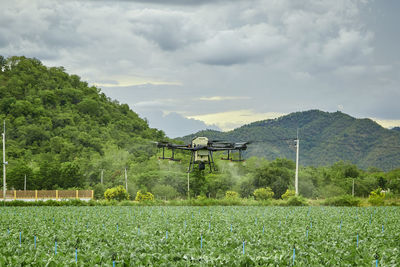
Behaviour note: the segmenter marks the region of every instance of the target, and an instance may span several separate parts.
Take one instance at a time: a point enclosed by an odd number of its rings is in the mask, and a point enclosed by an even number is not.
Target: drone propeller
[[[225,144],[229,144],[232,143],[227,141],[221,140],[210,140],[209,143],[214,143]]]
[[[251,144],[254,142],[252,141],[245,141],[247,142],[242,142],[234,143],[237,145],[244,145]]]

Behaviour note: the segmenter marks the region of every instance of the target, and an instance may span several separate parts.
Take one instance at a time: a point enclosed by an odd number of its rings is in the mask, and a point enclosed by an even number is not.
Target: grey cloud
[[[141,36],[157,44],[162,50],[172,51],[202,39],[200,27],[192,22],[190,17],[186,13],[174,11],[163,11],[151,9],[146,9],[139,12],[134,12],[130,20],[132,32]]]
[[[278,51],[287,45],[287,39],[282,35],[280,35],[275,27],[265,24],[260,24],[256,25],[246,25],[240,28],[226,31],[217,32],[214,37],[197,46],[197,50],[199,54],[201,62],[209,64],[222,65],[227,65],[240,64],[250,62],[263,62],[265,58],[275,53],[281,53]]]
[[[397,23],[399,19],[395,10],[398,4],[350,0],[332,1],[292,0],[206,1],[155,0],[145,1],[0,1],[0,54],[7,56],[18,55],[36,57],[49,66],[64,66],[69,73],[74,73],[91,82],[121,85],[149,83],[143,86],[102,88],[107,95],[128,104],[134,109],[142,112],[154,110],[190,115],[214,113],[242,109],[253,109],[257,112],[276,112],[285,113],[312,108],[336,111],[338,105],[344,105],[344,111],[362,117],[396,118],[400,112],[394,99],[398,99],[399,77],[400,69],[397,48],[399,37]],[[232,101],[199,103],[198,99],[216,96],[244,96],[250,96],[246,101]],[[180,85],[154,85],[158,82],[175,82]],[[181,126],[184,122],[175,125]]]
[[[0,4],[0,17],[2,17],[2,24],[7,26],[0,29],[0,31],[3,41],[1,46],[3,53],[10,55],[24,55],[38,58],[42,60],[51,60],[60,57],[60,51],[63,49],[70,49],[82,45],[81,38],[76,37],[76,29],[79,23],[76,20],[76,16],[71,15],[72,10],[68,10],[71,6],[49,2],[37,3],[39,2],[17,2],[14,6],[9,3],[5,4]]]
[[[0,33],[0,48],[3,47],[7,46],[9,43],[5,36],[2,34],[1,35],[1,30]]]
[[[139,112],[140,115],[148,119],[150,127],[161,129],[171,138],[179,137],[197,132],[198,131],[207,129],[220,130],[216,125],[207,125],[203,122],[199,120],[192,119],[188,119],[177,113],[173,112],[163,116],[162,111],[154,109],[150,110],[144,110]]]
[[[228,0],[114,0],[117,2],[121,1],[130,2],[146,3],[147,4],[151,3],[155,4],[159,4],[165,6],[175,5],[184,6],[196,6],[208,4],[210,3],[225,2],[230,1]],[[113,1],[111,0],[104,0],[107,1]]]

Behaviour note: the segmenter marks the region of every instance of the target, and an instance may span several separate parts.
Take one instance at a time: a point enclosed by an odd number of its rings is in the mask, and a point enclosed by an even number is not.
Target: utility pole
[[[6,199],[6,166],[8,163],[6,161],[6,157],[5,159],[6,154],[5,147],[5,136],[6,132],[5,119],[4,122],[4,130],[2,136],[3,134],[3,196],[4,202]]]
[[[189,183],[190,185],[189,180],[189,170],[187,173],[187,181],[188,195],[188,200],[190,200],[190,188]]]
[[[353,177],[352,190],[352,195],[354,198],[354,179]]]
[[[298,128],[297,130],[297,139],[295,140],[296,144],[296,164],[295,181],[295,194],[297,195],[299,194],[298,189],[298,175],[299,159],[299,141]]]
[[[101,184],[103,184],[103,168],[101,171]]]
[[[127,175],[127,170],[125,167],[125,178],[126,192],[128,192],[128,188]]]
[[[26,191],[26,175],[25,173],[24,186],[24,191]]]

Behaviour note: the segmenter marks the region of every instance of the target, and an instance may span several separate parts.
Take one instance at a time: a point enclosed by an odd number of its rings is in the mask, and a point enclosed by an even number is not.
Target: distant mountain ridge
[[[205,136],[211,139],[221,139],[231,141],[255,141],[246,152],[246,156],[259,156],[272,160],[279,157],[295,159],[294,140],[299,129],[300,149],[300,164],[305,165],[317,166],[324,165],[329,165],[341,160],[351,162],[362,168],[375,167],[387,170],[400,166],[400,131],[386,129],[370,119],[357,119],[341,112],[330,113],[317,110],[308,111],[292,113],[275,119],[259,121],[248,124],[228,132],[221,132],[208,130],[180,138],[182,140],[189,141],[195,136]]]

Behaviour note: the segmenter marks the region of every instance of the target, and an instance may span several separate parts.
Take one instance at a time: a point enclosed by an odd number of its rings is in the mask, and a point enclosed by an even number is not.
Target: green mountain
[[[149,128],[147,122],[142,119],[125,104],[120,104],[104,95],[99,89],[84,82],[76,75],[68,75],[62,67],[46,67],[39,60],[22,57],[11,57],[6,59],[0,55],[0,122],[6,121],[6,146],[8,166],[7,182],[9,188],[22,189],[24,175],[28,176],[28,189],[44,189],[78,187],[88,186],[95,183],[100,176],[100,169],[117,169],[117,167],[110,168],[111,164],[120,164],[119,169],[133,161],[142,161],[147,159],[156,152],[150,148],[148,140],[157,140],[165,138],[165,134],[161,131]],[[115,180],[120,174],[108,172],[104,175]]]
[[[181,138],[188,143],[195,136],[205,136],[211,139],[219,139],[231,141],[253,141],[246,152],[246,156],[260,156],[271,160],[282,157],[295,160],[295,141],[298,128],[300,143],[300,164],[313,166],[330,165],[338,161],[348,161],[357,165],[362,168],[376,167],[387,170],[400,166],[400,132],[386,129],[369,119],[357,119],[341,112],[329,113],[316,110],[302,112],[297,112],[276,119],[259,121],[246,125],[228,132],[210,131],[202,131],[192,135]]]

